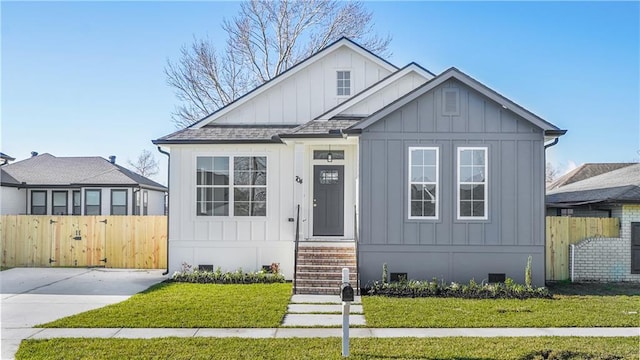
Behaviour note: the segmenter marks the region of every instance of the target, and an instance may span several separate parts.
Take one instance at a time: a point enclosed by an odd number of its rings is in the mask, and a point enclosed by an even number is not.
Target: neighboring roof
[[[0,180],[2,185],[13,186],[39,187],[82,186],[136,186],[163,191],[168,190],[165,186],[133,172],[117,164],[112,163],[101,157],[57,157],[47,153],[0,167]]]
[[[562,205],[569,206],[597,203],[612,203],[629,202],[640,203],[640,163],[630,165],[576,182],[556,188],[547,192],[546,201],[547,205],[556,206]]]
[[[356,94],[350,98],[330,109],[316,118],[316,119],[330,119],[351,107],[352,106],[375,93],[386,86],[403,77],[409,73],[414,72],[428,80],[435,78],[435,74],[427,70],[416,63],[412,62],[399,70],[390,74],[390,75]]]
[[[15,160],[16,159],[4,153],[0,152],[0,159],[11,161]]]
[[[250,91],[232,102],[208,115],[195,123],[189,126],[189,128],[199,128],[208,125],[216,118],[220,117],[244,103],[253,97],[280,83],[289,77],[320,59],[322,54],[328,53],[343,46],[345,46],[367,57],[389,71],[394,72],[398,70],[396,66],[384,59],[361,46],[347,37],[342,37],[314,54]]]
[[[547,186],[547,191],[563,186],[580,181],[605,173],[636,164],[637,163],[587,163],[578,167],[557,179]]]
[[[454,67],[445,71],[428,82],[376,112],[364,120],[348,129],[346,132],[357,133],[373,124],[389,114],[447,81],[453,78],[489,98],[499,104],[504,108],[509,110],[544,130],[546,135],[553,137],[557,137],[564,134],[567,130],[562,130],[515,103],[466,74]]]
[[[153,141],[154,144],[172,144],[195,143],[213,144],[220,143],[231,143],[248,142],[253,143],[276,142],[281,142],[273,136],[281,133],[285,133],[299,126],[297,125],[210,125],[200,128],[187,128]]]

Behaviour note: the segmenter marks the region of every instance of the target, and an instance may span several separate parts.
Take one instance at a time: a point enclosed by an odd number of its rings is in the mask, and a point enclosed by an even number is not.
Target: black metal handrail
[[[360,294],[360,291],[361,287],[359,281],[359,255],[358,251],[359,251],[358,245],[359,241],[358,230],[358,222],[357,209],[357,205],[354,205],[354,241],[356,264],[356,280],[357,294]]]
[[[297,264],[298,260],[299,238],[299,222],[300,206],[298,203],[297,208],[296,222],[295,239],[294,264],[293,283],[293,294],[296,294],[297,290]]]

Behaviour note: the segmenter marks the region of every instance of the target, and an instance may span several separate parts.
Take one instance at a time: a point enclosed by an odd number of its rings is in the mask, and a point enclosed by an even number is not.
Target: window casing
[[[115,189],[111,189],[111,215],[127,215],[127,190]]]
[[[337,71],[337,96],[350,96],[351,94],[351,82],[350,71]]]
[[[75,189],[72,193],[72,203],[73,205],[72,210],[72,214],[75,215],[81,215],[81,192]]]
[[[438,219],[439,215],[439,147],[409,147],[408,177],[409,181],[408,200],[409,198],[408,215],[408,219]]]
[[[86,189],[85,192],[85,215],[101,215],[101,190],[97,189]]]
[[[266,216],[266,198],[267,190],[266,186],[267,166],[267,160],[265,156],[214,156],[210,157],[197,157],[196,182],[196,216]]]
[[[457,218],[460,220],[484,220],[488,219],[488,190],[487,186],[488,178],[488,151],[487,147],[459,147],[457,159],[458,168],[457,175]]]
[[[68,215],[68,195],[67,191],[52,191],[52,215]]]
[[[47,191],[31,191],[31,215],[47,215]]]

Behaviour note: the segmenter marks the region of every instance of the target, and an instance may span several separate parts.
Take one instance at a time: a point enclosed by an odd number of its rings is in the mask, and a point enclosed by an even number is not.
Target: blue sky
[[[19,159],[27,158],[31,151],[48,152],[58,156],[117,156],[119,164],[134,159],[144,148],[152,151],[161,162],[161,172],[154,179],[166,184],[166,160],[149,141],[176,130],[169,117],[177,102],[172,88],[167,86],[163,72],[167,59],[177,59],[180,47],[196,38],[207,37],[222,45],[226,37],[221,28],[222,18],[235,16],[238,8],[237,2],[3,2],[1,6],[1,151]],[[639,161],[640,154],[640,2],[367,2],[366,6],[374,12],[375,30],[392,36],[390,61],[400,67],[414,61],[437,74],[453,65],[545,119],[569,131],[546,155],[561,172],[586,162],[616,162]]]

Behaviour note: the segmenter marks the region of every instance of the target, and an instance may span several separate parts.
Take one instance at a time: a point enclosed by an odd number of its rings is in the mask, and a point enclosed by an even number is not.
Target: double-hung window
[[[266,193],[267,161],[265,156],[213,156],[211,157],[197,157],[196,182],[196,215],[201,216],[266,216]]]
[[[111,215],[127,215],[127,190],[118,189],[118,190],[113,189],[111,192]]]
[[[52,215],[68,215],[68,202],[67,198],[68,196],[67,191],[52,191]]]
[[[409,219],[438,219],[439,205],[438,207],[439,175],[439,148],[435,147],[409,147]]]
[[[85,192],[85,215],[101,215],[101,189],[86,189]]]
[[[31,215],[47,215],[47,209],[46,205],[47,199],[47,191],[35,191],[35,190],[31,192]]]
[[[488,152],[486,147],[459,147],[457,159],[458,167],[458,179],[457,183],[458,195],[457,218],[463,220],[481,220],[488,219],[488,202],[487,191],[488,165],[487,154]]]
[[[350,71],[337,71],[337,95],[340,96],[350,96],[351,94],[351,90],[350,92],[351,86],[350,87],[351,83]]]

